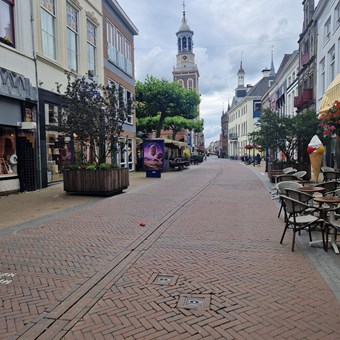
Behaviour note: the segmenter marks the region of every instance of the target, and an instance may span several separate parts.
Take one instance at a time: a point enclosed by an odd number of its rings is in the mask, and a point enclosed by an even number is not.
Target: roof
[[[263,96],[268,89],[269,87],[269,81],[274,79],[276,77],[274,76],[268,76],[270,77],[265,77],[261,79],[258,83],[254,85],[252,89],[247,93],[246,97],[253,96]]]

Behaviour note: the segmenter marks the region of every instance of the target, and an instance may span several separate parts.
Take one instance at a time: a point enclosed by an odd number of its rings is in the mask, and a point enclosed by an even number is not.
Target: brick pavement
[[[279,241],[283,226],[282,221],[277,218],[277,206],[271,201],[267,190],[259,180],[262,176],[260,170],[245,166],[239,162],[210,158],[207,163],[131,189],[128,193],[97,201],[89,206],[83,206],[29,228],[22,228],[1,237],[0,271],[15,274],[11,283],[0,285],[1,317],[0,338],[46,339],[53,338],[77,339],[81,338],[148,339],[339,339],[340,330],[337,324],[340,316],[340,304],[307,254],[318,250],[298,244],[295,254],[290,251],[290,233],[282,246]],[[144,229],[138,224],[142,221],[146,223]]]

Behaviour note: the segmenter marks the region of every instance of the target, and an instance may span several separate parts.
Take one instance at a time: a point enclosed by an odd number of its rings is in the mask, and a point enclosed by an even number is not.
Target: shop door
[[[33,191],[37,189],[36,185],[35,156],[35,152],[31,142],[24,137],[17,137],[17,145],[18,167],[18,173],[20,185],[20,191],[24,192],[25,191]]]

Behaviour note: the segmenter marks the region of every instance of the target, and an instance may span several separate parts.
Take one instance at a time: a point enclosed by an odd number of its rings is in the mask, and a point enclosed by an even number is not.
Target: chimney
[[[262,70],[263,78],[269,77],[270,71],[268,68],[266,68]]]

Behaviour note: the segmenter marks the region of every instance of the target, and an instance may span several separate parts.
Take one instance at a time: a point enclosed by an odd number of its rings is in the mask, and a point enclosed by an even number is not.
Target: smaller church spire
[[[185,0],[183,0],[183,14],[182,23],[185,24],[187,23],[185,13]]]
[[[276,75],[273,59],[273,47],[272,45],[271,56],[271,64],[269,76],[274,76]]]

